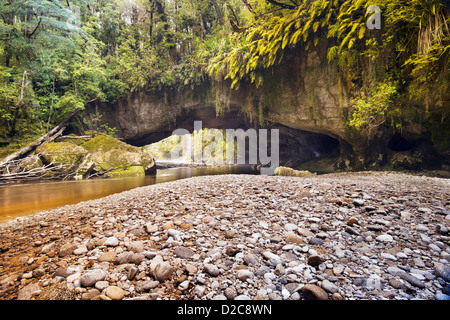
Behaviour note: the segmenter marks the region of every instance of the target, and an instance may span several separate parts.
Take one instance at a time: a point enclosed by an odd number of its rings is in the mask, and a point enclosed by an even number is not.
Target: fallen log
[[[55,179],[59,180],[61,179],[65,179],[75,176],[76,172],[69,170],[70,166],[64,165],[58,165],[56,166],[52,163],[41,167],[36,168],[26,171],[16,172],[12,173],[8,173],[0,175],[0,180],[4,182],[24,181],[45,180],[51,180]],[[15,164],[16,161],[11,161],[10,164]]]
[[[74,140],[81,139],[89,139],[93,137],[94,136],[89,135],[85,135],[83,136],[61,136],[55,139],[57,141],[68,139],[70,140],[70,139]]]
[[[4,158],[0,164],[0,168],[6,165],[8,162],[24,158],[25,157],[41,145],[45,143],[48,143],[56,139],[60,135],[61,135],[65,128],[65,124],[81,111],[81,109],[79,109],[73,113],[66,119],[50,131],[29,145],[10,155]]]

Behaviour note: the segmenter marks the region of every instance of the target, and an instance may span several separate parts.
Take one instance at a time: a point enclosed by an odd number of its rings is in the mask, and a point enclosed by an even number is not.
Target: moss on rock
[[[145,175],[145,171],[143,166],[128,166],[130,167],[122,168],[117,168],[107,173],[111,177],[116,177],[135,176],[143,176]]]
[[[153,157],[149,154],[145,152],[140,148],[129,145],[121,141],[106,135],[98,135],[80,146],[84,148],[92,154],[92,158],[95,164],[95,171],[109,170],[113,169],[109,175],[113,176],[115,171],[119,176],[132,175],[140,175],[152,173],[155,169],[155,165]],[[135,168],[142,167],[142,170]]]
[[[315,174],[308,171],[301,171],[295,170],[291,168],[285,167],[279,167],[275,169],[275,175],[280,176],[284,176],[301,177],[305,177],[313,175],[315,175]]]
[[[141,150],[141,148],[135,147],[113,138],[105,135],[99,135],[85,142],[80,146],[74,143],[68,142],[55,142],[46,144],[39,147],[36,151],[35,157],[42,160],[41,166],[50,164],[67,166],[62,170],[69,170],[74,173],[74,177],[77,179],[85,178],[93,172],[100,172],[108,171],[107,175],[112,177],[133,176],[141,176],[155,172],[156,167],[155,163],[151,155]]]
[[[64,142],[53,142],[41,146],[35,151],[39,155],[44,164],[49,164],[51,163],[61,165],[78,165],[82,163],[88,155],[88,151],[83,148],[70,143]]]

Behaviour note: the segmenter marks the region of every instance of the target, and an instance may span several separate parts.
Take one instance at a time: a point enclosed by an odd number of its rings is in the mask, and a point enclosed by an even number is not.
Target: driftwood
[[[0,163],[0,168],[12,161],[24,158],[25,157],[41,145],[45,143],[51,142],[61,135],[66,127],[65,128],[65,124],[81,111],[80,109],[73,113],[65,120],[58,125],[46,134],[35,141],[31,144],[12,154],[3,159]]]
[[[0,174],[0,180],[4,182],[24,181],[45,180],[49,180],[53,179],[64,180],[72,177],[77,173],[70,169],[71,165],[54,165],[53,163],[40,167],[35,168],[28,170],[18,171],[17,169],[20,165],[21,160],[14,160],[7,163],[3,168],[4,174]]]
[[[23,159],[14,160],[10,161],[2,167],[0,167],[0,184],[11,182],[19,182],[45,180],[66,180],[74,178],[78,173],[77,167],[69,164],[64,165],[52,163],[42,166],[34,167],[39,159],[39,157],[31,155]],[[84,177],[85,180],[91,179],[99,177],[106,178],[110,177],[106,174],[113,170],[109,169],[110,170],[95,171]],[[30,160],[29,165],[31,169],[24,168],[23,163]]]
[[[93,137],[94,136],[89,135],[85,135],[83,136],[61,136],[55,139],[55,141],[58,141],[66,139],[70,139],[74,140],[79,139],[89,139]]]

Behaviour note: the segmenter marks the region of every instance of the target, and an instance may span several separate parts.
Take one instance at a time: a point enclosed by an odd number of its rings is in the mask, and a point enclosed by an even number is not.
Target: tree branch
[[[287,4],[282,3],[275,0],[267,0],[268,2],[272,4],[280,7],[286,9],[294,9],[298,6],[295,6]]]
[[[42,21],[42,18],[39,18],[39,21],[37,25],[33,31],[27,36],[29,39],[33,36],[40,26]]]

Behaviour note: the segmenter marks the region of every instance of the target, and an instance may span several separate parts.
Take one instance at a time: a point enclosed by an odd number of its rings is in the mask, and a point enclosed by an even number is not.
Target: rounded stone
[[[210,275],[215,277],[219,275],[220,273],[220,271],[218,267],[214,265],[210,264],[206,264],[204,267],[204,270]]]
[[[107,238],[105,242],[104,243],[105,246],[109,246],[114,247],[119,245],[119,240],[115,237],[114,236],[112,237]]]
[[[239,271],[238,269],[236,276],[239,280],[244,281],[245,281],[250,278],[250,279],[254,277],[253,271],[252,273],[251,271],[244,269],[240,269]]]
[[[304,243],[301,239],[301,238],[294,234],[291,233],[286,236],[285,241],[287,243],[299,244],[303,244]]]
[[[81,276],[80,281],[81,286],[85,287],[89,287],[95,285],[95,283],[99,281],[103,281],[106,277],[106,275],[107,275],[105,271],[100,269],[95,269],[91,271],[90,271],[85,274]]]
[[[391,235],[385,234],[383,235],[377,236],[376,239],[377,241],[384,242],[388,242],[393,241],[393,237]]]
[[[112,299],[113,300],[121,300],[123,299],[125,295],[125,291],[121,288],[116,286],[109,286],[105,291],[106,296]]]
[[[316,255],[311,255],[313,256],[308,257],[308,264],[314,267],[318,266],[319,265],[323,262],[323,260],[320,256]]]
[[[435,267],[435,269],[436,275],[440,277],[446,281],[446,282],[450,282],[450,265],[448,264],[444,265],[440,264]]]
[[[302,293],[306,300],[328,300],[328,294],[321,288],[313,284],[306,284],[302,289]]]

